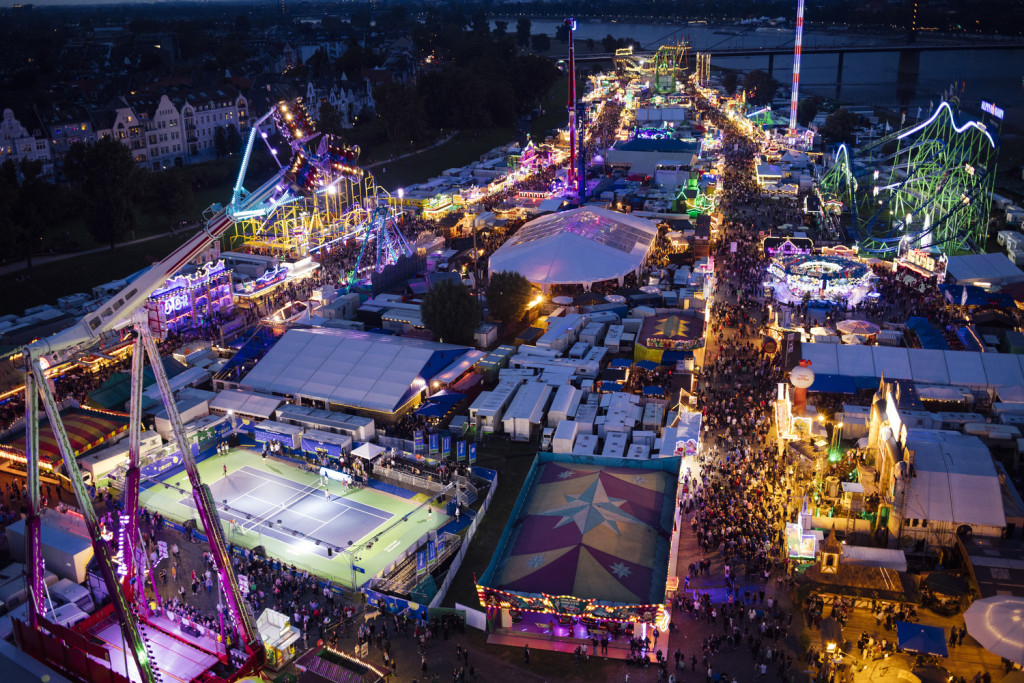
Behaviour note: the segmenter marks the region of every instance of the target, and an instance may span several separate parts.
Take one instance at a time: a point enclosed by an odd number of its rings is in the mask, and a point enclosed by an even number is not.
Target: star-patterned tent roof
[[[678,311],[662,315],[645,318],[639,335],[640,343],[650,346],[650,340],[655,338],[679,340],[696,340],[704,335],[704,325],[703,316],[694,309],[689,309],[685,311]]]
[[[533,486],[513,526],[515,530],[504,545],[490,585],[509,592],[559,595],[624,604],[654,604],[663,602],[675,495],[675,476],[669,471],[597,465],[558,460],[539,463]]]

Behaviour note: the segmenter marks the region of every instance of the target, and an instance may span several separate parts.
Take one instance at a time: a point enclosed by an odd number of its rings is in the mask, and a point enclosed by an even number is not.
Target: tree
[[[423,102],[415,86],[394,81],[380,84],[374,90],[377,114],[386,132],[388,139],[396,148],[403,147],[423,138],[426,134],[425,120],[426,116]]]
[[[569,25],[563,22],[563,23],[557,26],[555,36],[558,41],[562,43],[567,43],[569,38]]]
[[[499,38],[503,37],[507,34],[508,26],[508,21],[498,20],[495,23],[495,28],[493,32],[494,36]]]
[[[229,151],[227,138],[225,128],[223,127],[219,127],[215,129],[214,140],[214,145],[217,157],[220,158],[228,155]]]
[[[722,85],[728,95],[734,94],[738,86],[738,77],[735,71],[728,71],[723,76],[722,81]]]
[[[181,173],[174,170],[148,176],[148,180],[156,200],[156,205],[161,213],[168,218],[172,225],[176,226],[190,216],[194,209],[195,200],[192,185],[185,179]]]
[[[241,152],[243,147],[243,143],[241,135],[237,127],[233,125],[227,125],[226,138],[225,143],[228,151],[228,155],[236,154]]]
[[[423,298],[421,306],[422,319],[426,327],[442,342],[457,344],[472,344],[474,334],[479,322],[479,310],[477,302],[468,288],[463,283],[450,280],[444,280],[433,285]]]
[[[769,104],[773,98],[778,84],[767,72],[760,70],[755,70],[748,73],[744,80],[744,88],[747,93],[747,100],[754,104]]]
[[[481,9],[474,11],[471,17],[471,28],[473,32],[482,37],[487,37],[490,33],[490,27],[486,12]]]
[[[816,98],[805,98],[799,102],[797,110],[797,121],[802,126],[807,127],[817,114],[818,110],[818,104]]]
[[[543,32],[532,36],[531,41],[533,50],[539,52],[548,52],[551,48],[551,41],[549,36]]]
[[[325,102],[320,105],[319,116],[317,122],[317,126],[320,131],[327,134],[339,136],[344,132],[344,121],[341,113],[332,105],[328,102]]]
[[[519,273],[511,271],[502,271],[491,276],[486,289],[487,303],[493,317],[507,324],[519,322],[525,312],[527,306],[533,297],[533,287],[527,279]]]
[[[529,44],[532,25],[530,19],[524,17],[519,19],[518,19],[516,27],[516,44],[524,48]]]
[[[42,178],[42,162],[36,161],[22,160],[19,165],[21,181],[13,208],[14,233],[17,243],[13,245],[15,253],[19,253],[26,259],[28,268],[32,267],[32,255],[35,248],[42,243],[47,228],[56,218],[55,203],[51,194],[55,189]]]
[[[859,123],[859,117],[847,109],[841,108],[827,117],[819,132],[827,141],[835,143],[851,143],[855,141],[855,131]]]
[[[110,245],[111,249],[135,227],[135,218],[132,201],[140,184],[141,175],[136,166],[130,150],[119,142],[109,138],[104,138],[88,146],[81,143],[71,145],[65,158],[64,171],[67,178],[78,185],[86,198],[82,213],[87,229],[98,243]]]

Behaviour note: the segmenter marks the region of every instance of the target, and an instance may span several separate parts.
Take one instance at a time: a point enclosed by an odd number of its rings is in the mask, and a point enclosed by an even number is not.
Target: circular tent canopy
[[[639,270],[657,238],[657,227],[651,221],[599,208],[585,207],[542,216],[527,223],[489,258],[489,272],[513,271],[521,274],[532,283],[544,287],[556,284],[582,284],[588,286],[596,282],[623,278],[626,274]]]

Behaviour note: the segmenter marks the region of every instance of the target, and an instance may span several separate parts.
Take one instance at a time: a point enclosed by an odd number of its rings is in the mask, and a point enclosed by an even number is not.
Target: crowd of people
[[[702,642],[700,662],[710,677],[717,672],[722,680],[731,680],[728,672],[714,671],[716,654],[725,649],[749,648],[756,672],[763,678],[770,667],[784,681],[795,664],[778,644],[787,636],[794,615],[784,611],[764,589],[743,588],[741,581],[757,580],[769,587],[773,573],[787,585],[785,566],[777,561],[780,538],[777,530],[788,517],[778,473],[782,468],[772,442],[771,396],[783,372],[777,356],[764,354],[759,336],[765,317],[765,301],[759,297],[765,263],[759,252],[758,234],[790,217],[789,208],[778,202],[765,211],[752,171],[757,146],[726,122],[712,106],[705,105],[702,113],[725,129],[721,236],[712,247],[715,260],[715,280],[707,349],[697,385],[697,405],[703,414],[703,451],[697,464],[685,473],[685,492],[680,504],[702,554],[720,558],[724,590],[704,591],[689,589],[691,578],[710,570],[711,562],[704,559],[691,565],[677,607],[716,626],[721,621],[722,635],[710,635]],[[676,665],[685,668],[685,654],[676,656]],[[690,654],[691,671],[697,667],[698,655]]]

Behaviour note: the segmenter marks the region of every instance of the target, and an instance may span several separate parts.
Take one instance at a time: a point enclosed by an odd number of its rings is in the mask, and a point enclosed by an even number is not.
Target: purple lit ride
[[[197,259],[242,216],[268,215],[275,206],[291,202],[319,189],[309,186],[311,175],[301,179],[291,167],[283,168],[255,191],[246,192],[241,185],[254,142],[271,111],[253,125],[231,202],[227,207],[210,207],[202,230],[76,324],[49,337],[32,342],[23,349],[25,368],[27,483],[26,547],[30,631],[36,634],[34,644],[25,652],[51,663],[77,679],[98,680],[90,668],[104,665],[84,655],[56,661],[54,653],[80,649],[78,644],[45,626],[42,613],[46,600],[42,574],[39,413],[40,400],[51,425],[72,490],[92,540],[96,561],[113,602],[106,610],[122,632],[126,647],[144,683],[158,683],[161,679],[152,640],[163,633],[147,603],[145,589],[147,559],[138,524],[141,471],[140,445],[144,358],[148,357],[177,444],[189,443],[151,328],[147,300],[160,292],[185,265]],[[100,522],[74,453],[53,390],[43,369],[98,346],[104,339],[122,334],[133,336],[130,401],[129,458],[124,491],[126,527],[116,554],[102,537]],[[245,606],[224,538],[224,530],[208,485],[201,480],[195,458],[196,444],[181,452],[194,500],[226,598],[227,620],[237,636],[231,657],[221,652],[222,662],[236,667],[231,679],[259,672],[267,655],[253,619]],[[280,105],[276,110],[280,124],[293,140],[293,149],[302,148],[320,180],[355,173],[347,164],[353,159],[324,139],[314,153],[308,149],[311,127],[303,109]],[[174,313],[181,302],[171,294],[162,300]]]

